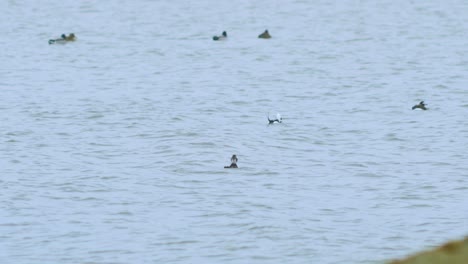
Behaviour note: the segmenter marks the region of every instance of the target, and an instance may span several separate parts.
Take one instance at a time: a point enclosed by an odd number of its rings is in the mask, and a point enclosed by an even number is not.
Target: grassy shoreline
[[[434,249],[417,253],[408,257],[404,259],[398,260],[394,260],[387,263],[390,264],[468,264],[468,236],[462,240],[458,240],[450,241]]]

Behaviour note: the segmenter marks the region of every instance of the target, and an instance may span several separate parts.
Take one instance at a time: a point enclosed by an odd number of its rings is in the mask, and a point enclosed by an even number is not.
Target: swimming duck
[[[70,35],[65,37],[66,40],[69,41],[75,41],[76,39],[76,37],[74,33],[70,33]]]
[[[278,118],[274,119],[270,119],[268,114],[268,116],[267,117],[269,122],[269,126],[271,124],[278,123],[282,123],[282,118],[280,114],[278,112],[276,116]]]
[[[418,104],[413,106],[412,109],[412,110],[417,109],[418,109],[418,108],[423,110],[427,110],[427,107],[426,109],[424,101],[422,101]]]
[[[50,39],[48,42],[49,44],[60,43],[62,44],[66,42],[66,36],[67,35],[63,34],[62,33],[61,38],[57,39]]]
[[[271,36],[268,31],[269,30],[265,30],[263,33],[258,36],[258,38],[262,38],[267,39],[271,38]]]
[[[238,160],[236,155],[234,154],[231,158],[231,165],[229,166],[224,166],[224,168],[238,168],[237,164],[236,164]]]
[[[74,33],[72,33],[68,36],[65,35],[67,34],[63,34],[62,33],[61,38],[57,39],[51,39],[47,42],[50,44],[64,44],[69,41],[75,41],[76,39],[76,37]]]
[[[221,36],[213,36],[213,40],[215,41],[222,40],[227,38],[227,34],[226,31],[223,31]]]

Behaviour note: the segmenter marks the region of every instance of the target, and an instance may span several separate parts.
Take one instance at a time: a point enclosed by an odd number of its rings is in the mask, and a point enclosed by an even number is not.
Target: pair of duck
[[[51,39],[48,41],[49,45],[52,44],[56,44],[54,43],[60,44],[64,44],[71,41],[75,41],[76,39],[76,37],[74,33],[71,33],[67,36],[66,34],[62,34],[61,37],[62,38],[55,39]]]
[[[231,158],[231,165],[229,166],[224,166],[224,168],[238,168],[237,163],[238,159],[236,155],[234,154]],[[270,119],[268,114],[268,116],[267,116],[269,123],[269,125],[276,123],[282,123],[282,118],[280,114],[278,113],[276,117],[278,118],[274,119]]]
[[[224,30],[220,36],[213,36],[213,40],[215,41],[222,40],[227,38],[227,34]],[[258,36],[258,38],[268,39],[272,37],[271,36],[268,31],[269,30],[265,30],[263,33]]]

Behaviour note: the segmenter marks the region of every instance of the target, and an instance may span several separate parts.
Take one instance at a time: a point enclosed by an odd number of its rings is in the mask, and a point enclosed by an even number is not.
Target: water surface
[[[5,263],[377,263],[468,235],[468,154],[468,94],[467,90],[468,4],[464,1],[292,1],[98,1],[8,1],[0,2],[1,21],[0,114],[1,139],[0,150],[0,259]],[[74,32],[79,40],[65,45],[47,45],[48,39]],[[239,170],[224,170],[231,155],[237,153]],[[281,112],[284,123],[267,126],[267,114],[273,116]],[[411,111],[411,107],[423,99],[428,105],[429,111]],[[229,40],[216,42],[210,38],[226,29]],[[265,41],[256,36],[268,28],[273,38]]]

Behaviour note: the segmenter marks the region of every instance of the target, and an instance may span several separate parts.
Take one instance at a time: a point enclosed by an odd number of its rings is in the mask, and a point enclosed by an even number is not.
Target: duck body
[[[270,124],[281,123],[282,123],[282,118],[280,114],[278,113],[277,112],[276,119],[270,119],[268,114],[267,117],[267,118],[269,122],[269,126]]]
[[[273,119],[275,120],[268,119],[270,125],[271,124],[278,123],[282,123],[282,120],[280,119]]]
[[[413,106],[412,109],[412,110],[419,109],[423,110],[427,110],[426,106],[424,102],[425,101],[422,101],[418,104]]]
[[[233,163],[229,166],[224,166],[224,168],[238,168],[237,164]]]
[[[65,40],[68,41],[75,41],[76,39],[76,37],[74,33],[69,34],[71,35],[65,37]]]
[[[48,41],[49,45],[52,44],[66,44],[68,42],[77,40],[76,39],[76,35],[75,37],[74,33],[72,33],[68,36],[65,35],[67,34],[63,34],[62,33],[61,38],[55,39],[51,39]]]
[[[221,35],[219,36],[213,36],[213,39],[214,41],[223,40],[227,38],[227,34],[226,31],[223,31]]]
[[[49,45],[54,44],[66,44],[67,41],[64,39],[51,39],[48,41]]]
[[[258,38],[268,39],[272,37],[271,36],[268,31],[269,30],[265,30],[263,33],[258,36]]]
[[[224,166],[224,168],[238,168],[237,163],[238,160],[236,155],[234,154],[231,158],[231,165],[229,166]]]

